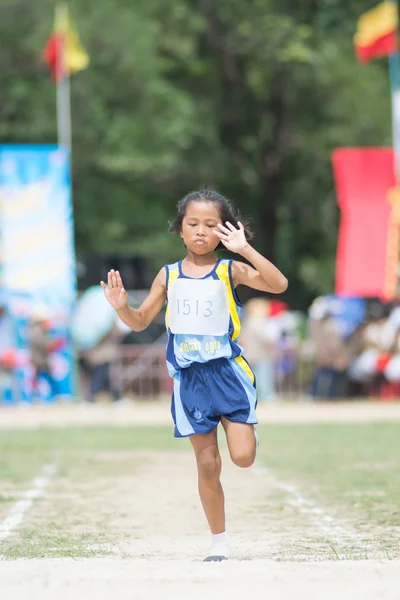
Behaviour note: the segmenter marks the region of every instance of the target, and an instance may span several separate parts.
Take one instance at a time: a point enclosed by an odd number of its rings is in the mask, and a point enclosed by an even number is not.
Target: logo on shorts
[[[203,419],[203,415],[201,411],[196,407],[194,407],[193,414],[194,418],[196,421],[197,422],[201,422]]]

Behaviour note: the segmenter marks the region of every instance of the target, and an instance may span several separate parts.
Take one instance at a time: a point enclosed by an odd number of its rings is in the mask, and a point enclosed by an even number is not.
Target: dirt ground
[[[39,504],[34,504],[25,517],[25,523],[60,519],[63,506],[72,506],[74,510],[65,513],[66,526],[72,537],[84,526],[96,528],[107,526],[116,535],[114,558],[70,559],[21,559],[13,561],[0,561],[0,597],[9,600],[41,599],[108,600],[110,596],[118,600],[243,599],[247,594],[272,600],[338,600],[355,600],[398,600],[400,596],[400,560],[388,560],[370,545],[369,560],[363,560],[362,548],[358,560],[346,560],[346,547],[358,545],[357,535],[334,522],[325,527],[326,515],[309,506],[283,483],[274,486],[273,476],[259,469],[238,470],[230,464],[223,448],[223,481],[227,502],[227,515],[234,556],[227,562],[215,564],[201,562],[209,547],[209,537],[196,491],[196,477],[191,452],[144,452],[129,456],[119,456],[119,461],[135,459],[136,465],[130,476],[118,478],[117,487],[111,487],[108,480],[98,478],[94,489],[91,482],[83,480],[72,492],[68,481],[55,481]],[[159,403],[139,403],[114,406],[63,405],[59,406],[3,408],[0,412],[0,427],[16,428],[80,424],[137,425],[170,423],[169,406],[166,401]],[[351,422],[400,421],[400,403],[346,403],[338,405],[299,403],[260,407],[259,416],[261,422]],[[331,542],[339,550],[338,561],[323,552]],[[89,488],[97,503],[96,512],[88,498]],[[277,511],[277,505],[285,505],[284,513]],[[307,557],[300,556],[307,546]],[[284,502],[289,493],[291,502]]]
[[[41,426],[98,425],[126,426],[131,425],[171,425],[169,399],[155,401],[122,401],[114,405],[109,403],[89,404],[85,402],[79,403],[62,403],[55,405],[24,405],[0,407],[0,428],[27,428]],[[371,422],[400,422],[400,402],[366,402],[360,401],[315,403],[317,402],[284,402],[271,405],[262,404],[258,406],[257,413],[259,421],[263,423]]]
[[[43,559],[0,564],[1,596],[10,600],[24,600],[31,598],[68,600],[72,599],[101,600],[112,598],[119,600],[199,600],[241,600],[252,597],[271,600],[338,600],[353,600],[357,598],[364,600],[399,600],[399,563],[370,561],[326,563],[279,563],[262,560],[244,562],[228,561],[219,564],[189,562],[185,560],[146,559],[128,560],[106,559],[90,559],[82,561],[67,559],[51,560]]]

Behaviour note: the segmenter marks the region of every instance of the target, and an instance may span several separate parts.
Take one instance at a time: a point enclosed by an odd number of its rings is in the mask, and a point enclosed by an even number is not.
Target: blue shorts
[[[175,425],[175,437],[184,437],[196,434],[208,434],[218,425],[222,416],[233,422],[253,424],[258,423],[255,410],[257,403],[255,383],[255,378],[248,364],[242,356],[234,359],[219,358],[205,363],[194,363],[188,367],[181,370],[174,376],[174,386],[171,410]]]

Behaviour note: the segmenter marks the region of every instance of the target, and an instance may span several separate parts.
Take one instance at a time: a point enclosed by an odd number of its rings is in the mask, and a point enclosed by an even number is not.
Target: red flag
[[[398,34],[398,13],[397,0],[385,0],[374,8],[368,11],[361,16],[357,25],[357,31],[354,37],[354,43],[356,55],[359,61],[364,62],[368,62],[373,59],[388,55],[397,51],[398,47],[397,32]]]
[[[398,224],[396,224],[395,205],[391,199],[396,188],[396,181],[394,171],[394,154],[392,149],[380,148],[342,148],[334,151],[332,156],[338,201],[341,212],[341,218],[337,251],[336,274],[336,294],[363,297],[379,297],[388,299],[396,293],[398,253]]]
[[[66,74],[66,70],[62,59],[63,53],[64,39],[63,35],[53,32],[46,43],[43,53],[43,59],[49,68],[54,81],[58,81],[64,78]]]
[[[58,81],[68,74],[72,74],[86,68],[89,63],[89,58],[79,39],[76,29],[72,23],[68,13],[68,8],[57,10],[53,30],[45,46],[43,53],[43,59],[50,69],[54,81]]]

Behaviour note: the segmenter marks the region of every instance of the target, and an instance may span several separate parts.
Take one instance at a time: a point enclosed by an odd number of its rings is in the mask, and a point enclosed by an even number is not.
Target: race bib
[[[230,315],[229,310],[227,286],[221,281],[212,279],[201,280],[189,279],[177,279],[168,294],[169,327],[172,333],[178,334],[222,336],[228,332]]]

